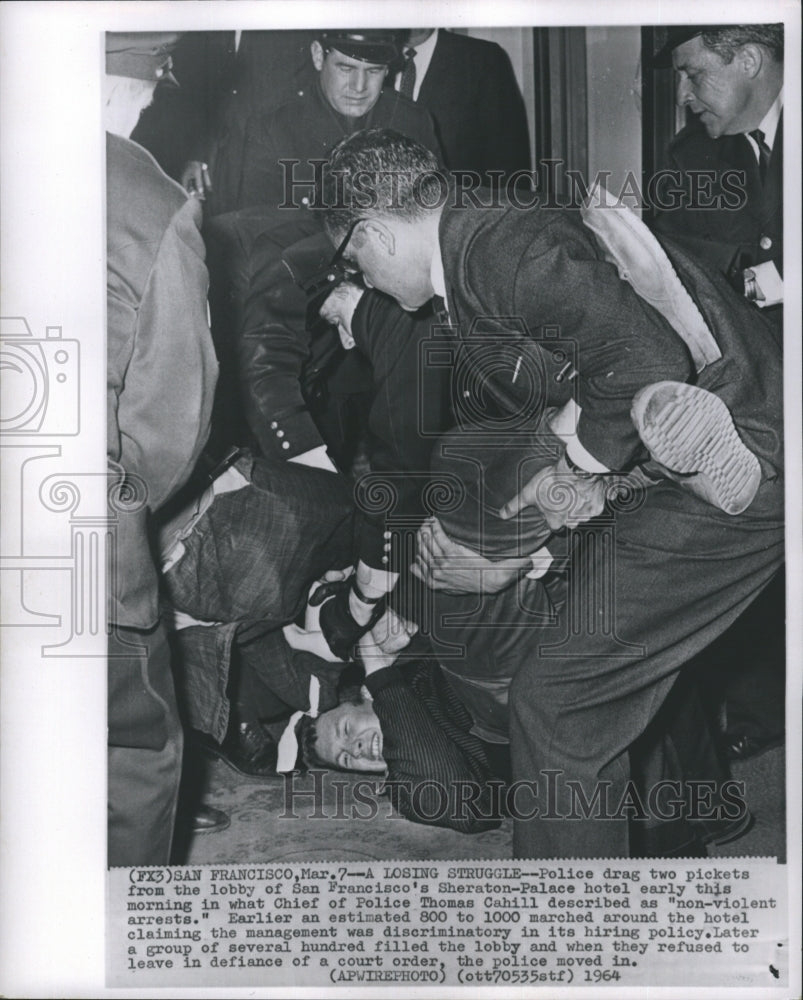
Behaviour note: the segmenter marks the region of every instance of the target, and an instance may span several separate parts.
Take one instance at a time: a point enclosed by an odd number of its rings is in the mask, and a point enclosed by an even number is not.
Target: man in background
[[[782,180],[783,176],[783,90],[784,56],[783,24],[737,25],[715,28],[692,24],[669,29],[667,41],[656,58],[657,65],[672,65],[677,75],[676,103],[696,116],[673,140],[669,149],[669,167],[682,173],[684,203],[659,215],[657,231],[683,238],[694,252],[726,275],[738,291],[770,314],[783,302]],[[691,183],[695,173],[706,171],[711,175],[705,183]],[[782,327],[781,309],[774,311]]]
[[[253,119],[250,125],[241,199],[242,205],[307,206],[312,202],[316,178],[314,162],[325,160],[335,143],[344,137],[365,128],[387,126],[413,138],[439,153],[431,116],[426,110],[383,86],[398,53],[394,33],[382,30],[319,31],[309,50],[316,79],[312,85],[273,112]],[[282,160],[298,162],[283,165]]]
[[[783,120],[784,37],[782,23],[721,26],[683,25],[668,29],[666,42],[655,59],[657,66],[672,66],[676,73],[677,103],[695,116],[669,145],[669,167],[681,172],[683,192],[696,192],[692,200],[657,217],[657,231],[683,239],[693,252],[725,274],[737,291],[755,304],[772,323],[780,343],[783,335]],[[782,743],[784,736],[785,656],[785,573],[781,571],[755,604],[708,653],[713,698],[721,705],[724,726],[723,749],[730,759],[748,759]],[[742,195],[739,206],[714,207],[727,185]],[[693,182],[694,176],[712,178],[703,184]]]
[[[395,90],[432,113],[446,166],[451,170],[470,171],[477,175],[479,185],[490,185],[489,171],[501,172],[504,180],[519,171],[530,171],[531,165],[527,120],[523,99],[506,52],[495,43],[439,28],[416,28],[407,30],[402,47],[403,63],[393,82]]]
[[[144,112],[132,137],[150,151],[167,173],[203,202],[206,219],[241,208],[241,178],[245,156],[246,124],[253,115],[265,115],[303,91],[313,82],[309,59],[310,31],[190,31],[181,37],[173,53],[175,72],[181,84],[180,88],[159,87],[151,107]]]

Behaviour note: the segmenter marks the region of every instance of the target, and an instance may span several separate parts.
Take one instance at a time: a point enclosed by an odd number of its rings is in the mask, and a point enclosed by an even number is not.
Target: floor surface
[[[203,801],[229,814],[232,823],[227,830],[195,836],[189,841],[186,864],[281,861],[510,859],[512,851],[512,823],[507,820],[499,830],[470,835],[411,822],[394,813],[387,798],[367,794],[359,776],[330,772],[318,779],[318,796],[311,775],[305,775],[288,791],[282,778],[261,781],[246,779],[218,761],[207,764]],[[751,829],[736,841],[722,847],[709,848],[710,856],[765,856],[786,859],[785,822],[784,748],[780,747],[732,767],[733,778],[745,782],[745,796],[755,821]],[[323,807],[315,807],[316,798],[323,800]]]

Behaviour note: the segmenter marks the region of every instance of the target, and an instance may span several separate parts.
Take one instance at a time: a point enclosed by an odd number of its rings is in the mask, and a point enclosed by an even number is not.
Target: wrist
[[[363,601],[359,598],[352,585],[348,595],[348,609],[351,616],[358,626],[364,626],[368,623],[375,609],[378,602]]]
[[[394,587],[398,578],[398,573],[383,569],[379,569],[359,560],[354,577],[355,584],[366,601],[381,598],[390,592]]]
[[[352,577],[352,592],[362,604],[372,606],[380,602],[386,593],[382,591],[372,593],[370,588],[362,589],[356,575]]]

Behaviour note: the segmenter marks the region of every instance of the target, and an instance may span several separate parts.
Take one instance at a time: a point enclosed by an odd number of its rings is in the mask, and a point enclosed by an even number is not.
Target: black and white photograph
[[[525,996],[659,989],[710,996],[800,996],[801,551],[800,5],[676,5],[329,3],[5,4],[2,79],[2,682],[1,993],[22,996],[193,996],[436,990],[440,996],[512,987]]]

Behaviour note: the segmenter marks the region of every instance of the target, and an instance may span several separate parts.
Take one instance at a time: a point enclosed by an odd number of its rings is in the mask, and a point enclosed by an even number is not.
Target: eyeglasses
[[[355,231],[358,226],[365,220],[359,217],[349,226],[344,237],[338,246],[333,256],[330,261],[329,266],[331,268],[338,266],[345,253]],[[358,268],[351,267],[347,269],[353,273],[358,273]]]

